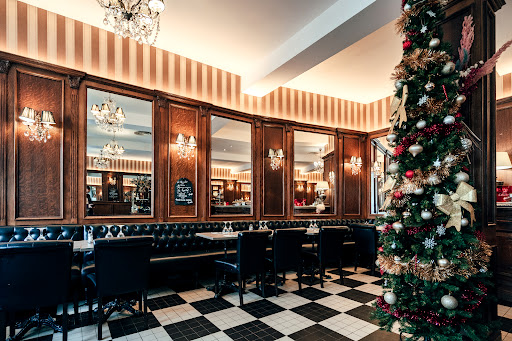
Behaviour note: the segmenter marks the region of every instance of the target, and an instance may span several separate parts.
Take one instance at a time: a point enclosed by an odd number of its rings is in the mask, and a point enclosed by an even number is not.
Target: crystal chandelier
[[[191,136],[187,139],[184,134],[180,133],[179,133],[176,140],[176,143],[178,147],[178,151],[177,152],[181,159],[182,158],[189,159],[194,157],[195,156],[194,151],[196,147],[196,140],[195,136]]]
[[[314,164],[314,171],[319,173],[323,173],[324,169],[324,161],[321,155],[322,149],[320,149],[319,152],[319,157],[318,161],[315,161]]]
[[[100,110],[97,104],[92,105],[91,112],[95,119],[96,124],[102,129],[114,133],[122,130],[126,117],[121,107],[116,107],[116,103],[110,96],[107,98],[105,98]]]
[[[382,170],[381,163],[377,161],[375,161],[373,166],[372,169],[373,173],[374,171],[374,176],[379,179],[382,174]]]
[[[52,112],[48,111],[43,111],[39,113],[32,108],[24,107],[19,117],[23,124],[27,126],[27,129],[24,134],[30,141],[47,142],[51,137],[50,131],[55,123],[54,117]]]
[[[271,165],[272,170],[278,170],[283,162],[284,157],[284,153],[282,149],[276,149],[278,150],[270,149],[269,148],[269,152],[268,156],[271,160],[270,167]]]
[[[94,160],[94,166],[99,169],[106,169],[108,166],[110,160],[103,155],[103,151],[101,149],[99,157],[94,157],[93,162]]]
[[[125,151],[123,147],[118,145],[117,141],[115,139],[115,135],[114,138],[111,142],[104,145],[101,151],[101,152],[105,157],[107,159],[111,160],[115,160],[120,159],[124,152]]]
[[[361,172],[362,168],[362,158],[360,157],[352,156],[350,161],[352,173],[352,175],[357,175]]]
[[[160,14],[165,8],[164,0],[97,0],[98,4],[105,10],[105,17],[103,21],[104,25],[109,25],[114,29],[114,33],[121,37],[125,38],[129,37],[135,40],[140,44],[145,43],[151,45],[155,44],[160,28]]]

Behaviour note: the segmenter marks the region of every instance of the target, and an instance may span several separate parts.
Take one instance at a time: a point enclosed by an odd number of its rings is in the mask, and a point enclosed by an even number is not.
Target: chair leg
[[[242,277],[240,273],[238,275],[238,286],[240,302],[240,307],[243,306],[243,298],[242,281]]]
[[[374,276],[375,274],[375,266],[376,258],[376,254],[373,254],[371,260],[372,258],[371,271],[371,275]]]
[[[98,297],[98,340],[101,340],[102,338],[102,332],[103,314],[102,297]]]
[[[278,297],[278,284],[277,269],[274,268],[274,274],[275,290],[275,296]]]
[[[324,288],[324,267],[323,263],[320,263],[319,268],[319,273],[321,288]]]
[[[342,285],[343,283],[344,285],[344,277],[342,267],[342,259],[340,259],[339,264],[339,272]]]
[[[259,286],[260,279],[259,278],[260,275],[258,274],[256,274],[256,281],[255,285],[256,283],[256,288],[260,287]]]
[[[357,272],[357,268],[359,263],[359,259],[360,257],[359,253],[356,253],[355,261],[354,272]]]
[[[15,336],[15,326],[16,322],[15,313],[10,311],[8,315],[10,324],[9,327],[9,335],[11,338]]]
[[[215,276],[215,285],[214,292],[216,298],[219,290],[219,271],[220,270],[216,269]]]
[[[298,269],[298,274],[297,272],[298,279],[299,293],[302,293],[302,274],[303,270],[302,268],[302,264],[299,264]]]
[[[265,280],[266,274],[267,273],[263,272],[262,277],[262,290],[261,288],[262,293],[262,297],[265,298],[266,298],[265,291],[265,285],[266,287]],[[277,291],[277,287],[276,285],[276,289]]]
[[[142,298],[143,303],[143,307],[144,321],[146,330],[149,329],[148,321],[147,306],[147,293],[148,293],[147,289],[144,289],[143,292],[143,300]]]
[[[78,290],[75,290],[73,294],[73,298],[74,314],[74,318],[76,323],[80,322],[79,321],[79,294]]]
[[[67,341],[68,335],[68,305],[66,301],[63,305],[62,325],[63,341]]]
[[[92,295],[90,291],[91,290],[87,290],[87,295],[86,293],[88,305],[88,319],[89,323],[92,323],[93,319],[93,313],[92,315],[93,307],[93,300]]]
[[[6,311],[2,310],[0,310],[0,340],[3,341],[6,339],[6,331],[7,319],[6,315],[7,315]]]

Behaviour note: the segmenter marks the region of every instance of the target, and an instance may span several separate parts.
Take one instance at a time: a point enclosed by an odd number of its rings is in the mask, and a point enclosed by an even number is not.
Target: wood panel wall
[[[286,140],[285,127],[281,125],[269,124],[263,124],[263,148],[261,156],[263,160],[263,190],[262,194],[263,200],[263,205],[262,216],[266,218],[285,218],[285,169],[289,168],[290,157],[289,159],[290,151],[286,149]],[[269,149],[283,149],[285,156],[279,169],[275,170],[271,168],[271,161],[268,155]]]
[[[365,150],[361,136],[353,135],[354,136],[346,135],[339,139],[340,147],[343,157],[341,165],[342,169],[343,179],[340,183],[339,193],[342,193],[342,215],[348,217],[360,217],[367,214],[369,212],[365,212],[363,203],[366,197],[365,193],[367,189],[363,186],[367,183],[364,181],[366,174],[365,168],[369,168],[369,163],[365,162],[362,164],[366,166],[358,175],[352,175],[352,172],[350,162],[351,156],[361,157],[365,161]]]

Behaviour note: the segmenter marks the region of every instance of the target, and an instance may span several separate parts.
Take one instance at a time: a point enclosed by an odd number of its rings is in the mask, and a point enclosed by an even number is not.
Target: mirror
[[[337,180],[337,168],[335,156],[335,136],[326,134],[314,133],[295,130],[294,133],[294,215],[329,214],[335,214],[336,200],[334,188]]]
[[[211,152],[210,197],[211,204],[210,209],[211,215],[252,215],[252,148],[251,123],[244,122],[213,115],[211,117]]]
[[[394,148],[390,147],[384,135],[384,137],[375,138],[371,140],[371,164],[370,162],[371,189],[370,214],[383,214],[380,209],[384,202],[387,195],[381,191],[388,176],[387,173],[389,164],[391,163],[391,158],[393,154]]]
[[[152,215],[152,164],[153,152],[152,129],[152,102],[93,89],[89,88],[87,92],[87,139],[86,162],[86,216]]]

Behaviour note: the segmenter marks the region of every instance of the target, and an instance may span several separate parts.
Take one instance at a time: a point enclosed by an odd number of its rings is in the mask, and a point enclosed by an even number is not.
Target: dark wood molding
[[[7,60],[0,60],[0,74],[7,74],[10,68],[11,64],[11,62]]]
[[[168,107],[168,102],[167,98],[159,96],[157,96],[156,99],[157,99],[157,103],[159,108],[163,108]]]
[[[258,118],[254,118],[254,126],[259,129],[260,128],[261,128],[262,121],[260,121],[262,120]]]
[[[210,109],[211,110],[209,106],[199,106],[199,110],[201,115],[201,117],[207,117],[209,113]]]
[[[69,85],[71,89],[78,89],[80,85],[81,79],[81,77],[79,76],[74,76],[68,75],[68,79]]]

